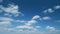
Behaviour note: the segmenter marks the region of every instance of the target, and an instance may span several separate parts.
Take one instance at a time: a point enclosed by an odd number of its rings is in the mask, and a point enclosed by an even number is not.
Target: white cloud
[[[51,18],[47,16],[42,18],[44,20],[50,20]]]
[[[7,27],[12,26],[12,22],[15,21],[11,18],[5,17],[0,17],[0,27],[5,27],[3,28]]]
[[[34,20],[31,20],[29,21],[24,25],[30,26],[38,21]]]
[[[18,5],[13,5],[9,4],[11,5],[7,8],[2,8],[4,11],[10,13],[15,14],[19,13],[18,10]]]
[[[15,28],[29,28],[26,26],[18,26]]]
[[[15,21],[11,18],[5,17],[0,17],[0,20],[5,21]]]
[[[56,5],[58,6],[54,6],[53,9],[51,8],[44,10],[43,13],[52,13],[56,11],[54,10],[60,9],[60,5]]]
[[[49,7],[48,12],[50,12],[50,13],[54,12],[54,10],[50,8]]]
[[[53,13],[54,11],[54,10],[50,8],[43,11],[45,13]]]
[[[47,26],[46,25],[46,29],[50,31],[56,31],[56,28],[55,27]]]
[[[18,26],[15,28],[20,29],[17,31],[23,30],[22,32],[28,32],[26,31],[30,32],[34,32],[39,30],[37,29],[41,27],[35,26],[36,27],[30,26]],[[25,29],[26,30],[24,30],[24,29]]]
[[[15,22],[24,23],[28,22],[27,21],[23,20],[15,20]]]
[[[36,15],[34,16],[33,17],[33,18],[24,25],[31,26],[33,23],[34,25],[37,21],[35,20],[40,18],[40,16]]]
[[[60,34],[60,30],[59,32],[27,32],[29,31],[25,32],[21,32],[22,30],[20,32],[14,31],[9,31],[5,32],[7,31],[0,32],[2,34]]]
[[[20,26],[16,26],[16,28],[24,28],[22,29],[26,28],[27,30],[25,31],[32,31],[30,32],[37,31],[38,28],[40,28],[40,26],[35,26],[34,28],[33,23],[34,25],[37,21],[35,20],[39,18],[39,16],[34,16],[30,21],[26,21],[28,22],[24,24],[26,25]],[[19,20],[18,21],[19,23]]]
[[[0,22],[0,25],[4,25],[7,24],[5,25],[12,23],[9,21],[2,21],[4,22]]]
[[[60,5],[58,5],[54,7],[55,11],[57,9],[60,9]]]
[[[14,5],[14,4],[9,4],[9,6],[8,7],[4,7],[4,6],[0,5],[1,10],[3,10],[2,12],[4,11],[8,13],[5,13],[5,15],[10,15],[11,12],[11,15],[14,15],[16,17],[21,15],[23,16],[24,14],[20,12],[18,8],[18,5]],[[1,12],[0,12],[1,13]],[[9,13],[9,14],[8,14]]]
[[[36,20],[37,19],[41,17],[39,15],[35,15],[32,19],[32,20]]]

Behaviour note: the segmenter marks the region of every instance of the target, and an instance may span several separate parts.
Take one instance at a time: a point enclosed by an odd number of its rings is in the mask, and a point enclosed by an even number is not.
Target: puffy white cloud
[[[44,10],[43,13],[52,13],[56,11],[54,10],[60,9],[60,5],[56,5],[58,6],[54,6],[53,9],[51,8]]]
[[[30,26],[38,21],[35,20],[40,18],[40,16],[36,15],[34,16],[33,17],[30,21],[27,21],[29,22],[25,24],[28,26]]]
[[[58,5],[54,7],[55,11],[57,9],[60,9],[60,5]]]
[[[56,28],[55,27],[47,26],[46,25],[46,29],[50,31],[56,31]]]
[[[22,32],[28,32],[26,31],[30,32],[34,32],[39,30],[37,29],[41,27],[36,26],[36,27],[31,26],[27,26],[23,25],[25,26],[19,26],[15,27],[20,30],[17,31],[23,30]],[[25,29],[26,30],[24,30],[24,29]]]
[[[3,28],[8,27],[12,26],[12,22],[15,21],[11,18],[5,17],[0,17],[0,27],[5,27]]]
[[[34,16],[30,21],[26,21],[28,22],[24,24],[26,25],[20,26],[15,27],[18,28],[24,28],[22,29],[26,28],[27,30],[28,31],[32,31],[30,32],[34,31],[37,31],[38,28],[40,28],[40,26],[35,26],[34,28],[33,23],[34,25],[37,21],[35,20],[39,18],[39,16]],[[19,23],[19,20],[18,21]]]
[[[45,10],[44,9],[43,13],[50,13],[54,12],[54,10],[50,8]]]
[[[5,16],[7,16],[8,15],[9,17],[10,13],[11,13],[11,16],[14,15],[16,18],[17,16],[24,15],[23,13],[20,12],[18,8],[18,5],[14,5],[14,4],[9,4],[9,6],[8,7],[4,7],[4,6],[0,5],[1,10],[4,10],[2,12],[4,11],[8,13],[5,13]],[[0,13],[1,13],[1,12]],[[8,14],[9,13],[9,14]]]
[[[38,21],[34,20],[31,20],[29,21],[24,25],[30,26]]]
[[[54,12],[54,10],[50,8],[49,7],[48,12],[50,12],[50,13]]]
[[[14,14],[20,13],[18,11],[18,5],[10,5],[9,7],[5,8],[6,7],[2,8],[2,9],[6,12]]]
[[[35,15],[32,19],[32,20],[36,20],[37,19],[41,17],[39,15]]]

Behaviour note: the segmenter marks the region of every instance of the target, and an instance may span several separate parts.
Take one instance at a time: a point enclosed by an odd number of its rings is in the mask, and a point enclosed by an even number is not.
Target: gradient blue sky
[[[60,34],[59,31],[60,33],[60,0],[3,0],[1,1],[0,2],[0,34],[6,34],[4,33],[9,34],[26,34],[24,33],[29,34]],[[30,33],[27,33],[28,32]]]

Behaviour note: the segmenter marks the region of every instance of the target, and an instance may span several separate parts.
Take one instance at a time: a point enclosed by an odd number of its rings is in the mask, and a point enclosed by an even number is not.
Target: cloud
[[[3,0],[0,0],[0,2],[3,2]]]
[[[11,18],[5,17],[0,17],[0,20],[5,21],[15,21]]]
[[[53,13],[54,11],[54,10],[50,8],[45,10],[44,9],[43,13]]]
[[[43,13],[52,13],[56,11],[54,10],[60,9],[60,5],[56,5],[58,6],[54,6],[52,10],[52,8],[49,8],[43,11]]]
[[[60,20],[56,20],[55,22],[59,22],[60,24]]]
[[[26,25],[30,26],[38,21],[36,20],[40,18],[40,16],[36,15],[34,16],[33,17],[29,22],[28,20],[28,23]]]
[[[12,26],[12,22],[15,21],[11,18],[5,17],[0,17],[0,29],[1,27],[6,28]]]
[[[36,20],[37,19],[41,17],[39,15],[35,15],[32,19],[32,20]]]
[[[60,5],[58,5],[54,7],[55,10],[60,9]]]
[[[25,15],[19,11],[18,6],[18,5],[11,4],[10,3],[8,7],[3,7],[5,6],[0,5],[1,10],[3,10],[2,13],[3,11],[7,13],[3,14],[6,16],[10,16],[14,15],[16,17],[21,15]],[[0,11],[0,13],[1,13],[1,12]]]
[[[37,15],[33,16],[31,20],[28,21],[27,19],[27,21],[23,20],[16,20],[12,18],[6,17],[0,17],[0,23],[1,27],[0,27],[2,30],[2,27],[6,29],[4,30],[11,31],[18,31],[23,32],[21,31],[26,32],[24,31],[28,32],[26,31],[31,32],[39,31],[37,30],[41,27],[36,25],[37,26],[33,26],[33,24],[34,24],[38,21],[35,19],[39,19],[40,17],[39,16],[37,17],[35,16]],[[18,25],[16,26],[12,24],[14,22],[19,23],[23,23],[25,25]],[[13,27],[14,26],[16,27]],[[12,27],[12,28],[11,29],[11,27]]]
[[[30,26],[38,21],[34,20],[31,20],[29,21],[24,25]]]
[[[18,32],[18,31],[3,31],[3,32],[0,32],[1,34],[60,34],[60,31],[59,32],[29,32],[27,31],[27,32]],[[3,33],[3,32],[5,32]]]
[[[9,24],[13,21],[15,21],[13,19],[4,17],[0,17],[0,22],[1,20],[0,25]]]
[[[44,20],[50,20],[51,18],[47,16],[42,18]]]
[[[10,23],[9,21],[2,21],[4,22],[0,22],[0,25],[6,25]]]
[[[28,22],[24,24],[26,25],[20,26],[16,26],[16,28],[21,28],[19,29],[23,28],[21,29],[27,29],[24,31],[28,30],[26,31],[32,31],[30,32],[35,31],[37,31],[37,28],[40,28],[40,26],[35,26],[34,28],[33,24],[34,24],[38,21],[35,19],[39,19],[39,16],[33,16],[33,17],[30,21],[26,21]]]
[[[56,28],[55,27],[47,26],[46,25],[46,29],[50,31],[56,31]]]
[[[24,23],[28,22],[27,21],[23,20],[15,20],[15,22]]]

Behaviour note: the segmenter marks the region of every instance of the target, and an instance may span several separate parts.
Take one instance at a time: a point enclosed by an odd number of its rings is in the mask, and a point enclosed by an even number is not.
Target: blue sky
[[[0,34],[60,34],[60,0],[0,0]]]

